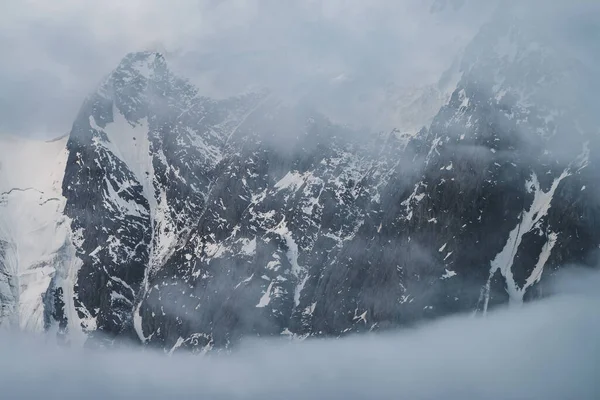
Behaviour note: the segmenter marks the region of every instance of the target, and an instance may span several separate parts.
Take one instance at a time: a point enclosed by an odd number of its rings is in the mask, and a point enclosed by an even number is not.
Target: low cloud
[[[270,398],[379,399],[595,399],[600,396],[598,372],[600,356],[600,319],[597,314],[600,298],[596,289],[600,283],[599,274],[571,272],[555,281],[552,298],[518,308],[498,310],[484,318],[475,318],[467,315],[449,318],[415,328],[391,333],[289,343],[285,341],[247,342],[231,354],[215,354],[203,357],[178,354],[170,357],[138,349],[95,351],[58,348],[32,337],[13,336],[5,332],[0,339],[0,383],[5,398],[147,398],[266,399]]]

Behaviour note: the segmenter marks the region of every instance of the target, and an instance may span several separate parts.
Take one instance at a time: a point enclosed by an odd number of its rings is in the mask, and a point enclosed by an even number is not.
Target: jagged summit
[[[142,51],[140,52],[132,52],[125,55],[117,67],[113,72],[113,74],[121,74],[126,75],[128,73],[148,79],[157,74],[166,70],[167,68],[167,64],[164,57],[161,53],[149,51]]]
[[[189,85],[187,81],[176,76],[169,70],[165,58],[158,52],[147,52],[128,53],[101,84],[96,93],[96,97],[92,96],[87,102],[105,103],[111,100],[120,112],[131,122],[136,122],[145,117],[152,117],[168,106],[183,107],[190,107],[194,99],[198,95],[196,89]],[[99,120],[98,125],[102,126],[103,121]],[[97,104],[92,107],[101,107]]]

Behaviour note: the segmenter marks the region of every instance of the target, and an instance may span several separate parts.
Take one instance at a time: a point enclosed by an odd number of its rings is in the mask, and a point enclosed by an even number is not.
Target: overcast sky
[[[83,100],[116,65],[127,52],[152,49],[165,52],[171,66],[180,74],[191,79],[205,96],[222,97],[263,86],[285,94],[304,95],[306,91],[318,92],[335,79],[346,82],[346,91],[334,94],[344,103],[351,97],[377,98],[376,91],[384,91],[392,84],[399,87],[433,84],[452,63],[484,23],[488,21],[499,0],[172,0],[1,0],[0,7],[0,133],[47,137],[54,137],[67,133]],[[569,43],[565,48],[582,48],[581,54],[593,64],[600,62],[600,3],[596,0],[503,0],[501,9],[523,8],[531,20],[530,27],[546,29]],[[347,114],[354,114],[361,109],[349,108]]]
[[[0,132],[49,137],[67,133],[83,100],[127,52],[151,49],[166,51],[172,64],[198,85],[207,96],[225,96],[257,86],[292,91],[308,82],[317,83],[335,78],[354,79],[362,85],[377,87],[393,82],[399,85],[435,82],[481,25],[494,1],[444,0],[326,0],[281,1],[277,0],[104,0],[3,0],[0,5]]]

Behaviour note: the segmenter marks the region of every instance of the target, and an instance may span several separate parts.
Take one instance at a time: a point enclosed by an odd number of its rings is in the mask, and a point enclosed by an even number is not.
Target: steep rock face
[[[542,277],[562,266],[574,263],[592,266],[600,238],[594,227],[599,214],[594,192],[588,188],[596,186],[593,150],[597,132],[585,112],[586,108],[564,91],[581,85],[583,70],[518,22],[499,19],[484,28],[465,53],[461,68],[462,76],[448,104],[442,108],[430,126],[412,139],[406,151],[392,136],[387,143],[378,138],[361,143],[354,138],[336,144],[333,132],[316,135],[315,131],[327,132],[326,123],[307,117],[302,141],[289,140],[284,153],[263,137],[271,125],[291,127],[270,116],[267,123],[248,120],[235,153],[225,159],[208,198],[208,206],[190,240],[156,277],[140,310],[145,341],[165,348],[226,346],[243,335],[280,335],[307,336],[330,335],[402,325],[455,312],[486,311],[492,306],[508,302],[517,304],[542,294]],[[566,143],[569,130],[577,132]],[[256,132],[262,132],[262,139],[254,139]],[[176,306],[165,311],[164,303]],[[315,146],[303,153],[309,143]]]
[[[585,99],[574,99],[568,95],[582,80],[595,81],[592,75],[554,50],[552,44],[515,23],[501,19],[485,27],[467,50],[462,68],[463,76],[448,105],[442,108],[429,129],[411,143],[412,149],[423,157],[423,175],[416,180],[410,198],[394,197],[388,209],[400,206],[406,208],[401,223],[394,224],[394,229],[407,230],[412,240],[425,244],[444,273],[444,281],[453,282],[436,297],[436,304],[427,305],[435,315],[444,314],[449,310],[477,309],[485,312],[490,305],[508,301],[518,303],[542,288],[538,283],[545,269],[547,274],[560,266],[571,263],[594,264],[593,257],[599,238],[594,228],[598,215],[594,192],[588,189],[596,185],[597,177],[594,173],[595,157],[590,151],[596,141],[597,129],[586,113]]]
[[[170,348],[177,343],[202,341],[207,346],[224,346],[245,334],[276,335],[301,330],[309,331],[310,319],[315,308],[312,292],[325,264],[336,264],[336,258],[346,242],[352,239],[363,222],[372,204],[377,204],[379,179],[387,163],[374,158],[379,148],[360,149],[360,143],[348,144],[346,137],[349,133],[301,110],[293,110],[266,102],[250,117],[232,139],[229,154],[217,168],[218,174],[211,187],[206,208],[189,240],[151,281],[151,287],[141,309],[145,339]],[[164,309],[165,301],[177,309],[175,313]],[[286,139],[285,146],[276,141],[282,134]],[[277,132],[280,126],[287,126],[288,132]]]
[[[144,289],[146,275],[163,264],[180,240],[184,239],[204,205],[204,197],[210,184],[210,171],[221,157],[220,149],[231,131],[257,99],[253,97],[220,103],[199,96],[193,87],[170,73],[162,56],[155,53],[135,53],[126,57],[101,86],[97,93],[88,98],[74,124],[67,147],[69,151],[68,165],[63,182],[63,192],[67,200],[65,212],[72,220],[71,228],[76,234],[77,255],[82,261],[76,287],[76,304],[84,329],[91,332],[98,331],[109,336],[135,336],[132,315],[138,294]]]

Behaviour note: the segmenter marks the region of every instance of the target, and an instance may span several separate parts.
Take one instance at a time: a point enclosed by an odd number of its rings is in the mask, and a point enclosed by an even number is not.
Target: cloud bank
[[[1,336],[0,383],[3,398],[86,398],[91,399],[124,398],[287,399],[498,399],[597,399],[600,395],[600,381],[598,377],[600,354],[600,318],[598,312],[600,297],[596,289],[600,283],[600,275],[572,275],[561,281],[552,298],[520,308],[499,310],[485,318],[474,318],[467,315],[447,319],[413,329],[378,335],[298,342],[247,342],[232,354],[202,357],[176,354],[171,357],[149,351],[126,350],[99,352],[57,348],[32,338]]]

